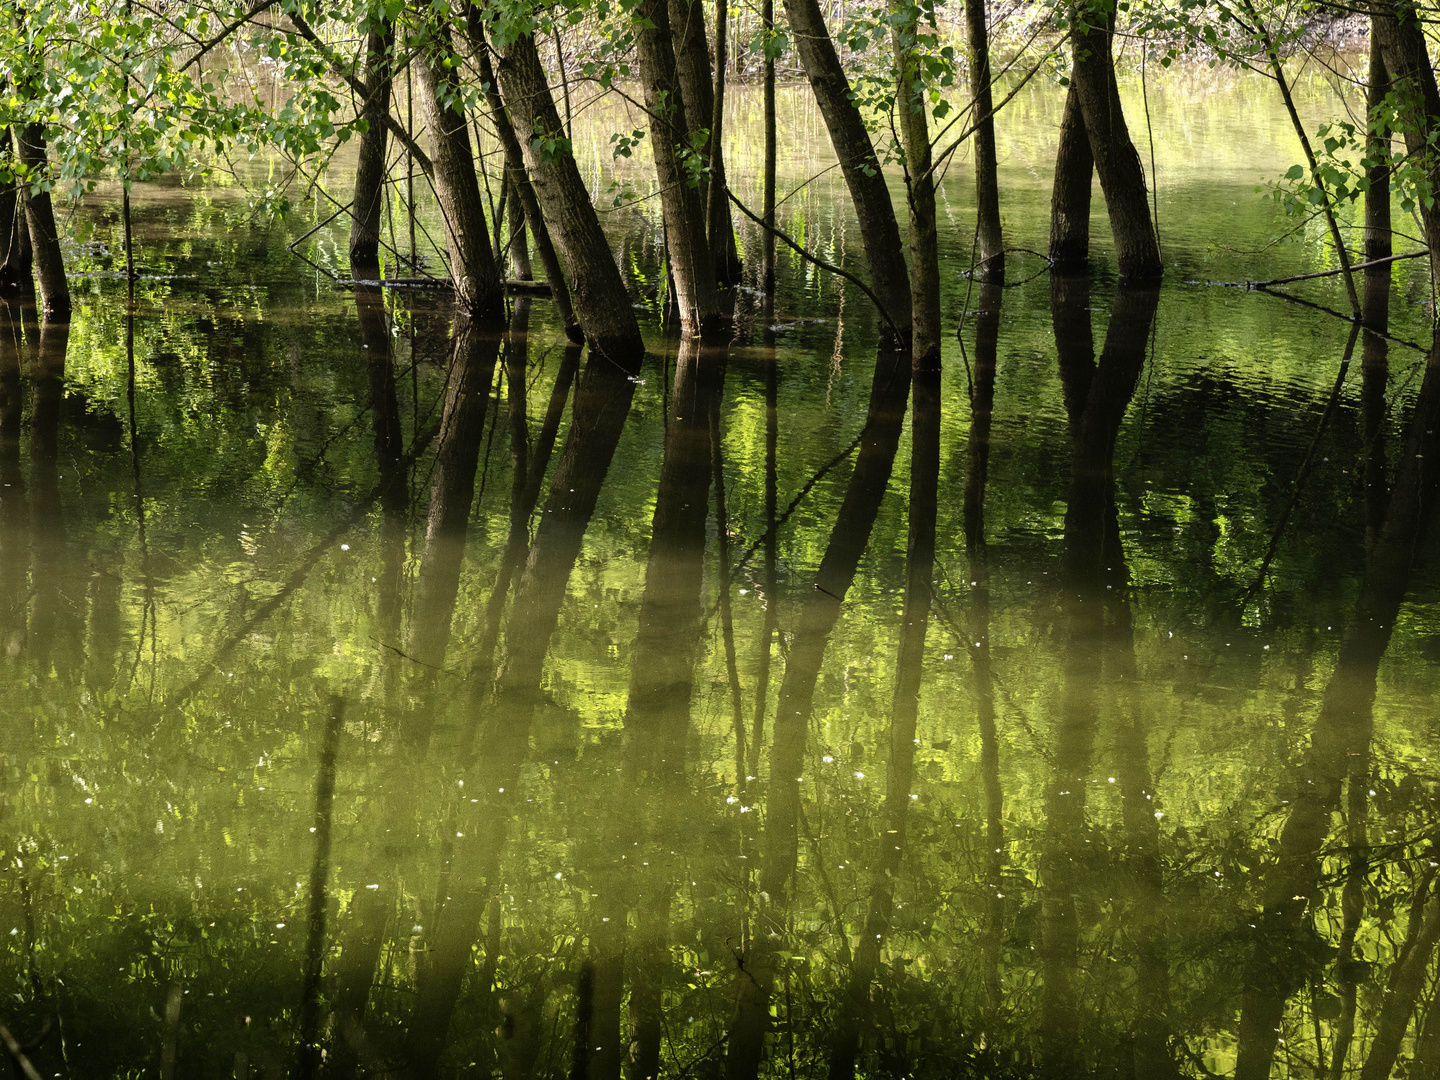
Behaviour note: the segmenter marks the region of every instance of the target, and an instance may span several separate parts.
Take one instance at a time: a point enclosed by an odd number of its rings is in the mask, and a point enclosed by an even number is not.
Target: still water
[[[1209,1076],[1273,1054],[1273,1076],[1436,1076],[1440,1054],[1432,959],[1440,926],[1434,859],[1440,624],[1423,443],[1405,441],[1434,414],[1438,388],[1421,382],[1430,320],[1424,263],[1394,264],[1388,344],[1313,308],[1213,284],[1329,268],[1318,225],[1295,233],[1255,191],[1298,157],[1268,82],[1178,71],[1148,85],[1167,280],[1160,293],[1117,293],[1097,187],[1094,277],[1051,281],[1036,255],[1013,252],[1007,289],[970,284],[969,165],[952,166],[942,200],[948,340],[941,393],[935,594],[923,649],[900,660],[910,465],[908,360],[883,351],[864,296],[782,251],[774,304],[742,288],[729,349],[683,347],[665,335],[655,200],[605,214],[654,350],[637,378],[568,346],[547,300],[517,299],[504,340],[457,333],[437,291],[344,287],[344,236],[318,193],[281,223],[251,212],[264,170],[140,188],[134,346],[128,351],[116,208],[102,200],[74,212],[75,321],[42,330],[22,303],[0,309],[0,753],[1,1020],[45,1076],[987,1076]],[[860,271],[858,234],[812,107],[798,90],[782,96],[782,193],[782,225],[808,249]],[[1019,249],[1043,250],[1059,90],[1035,85],[1016,98],[1000,129],[1007,237]],[[602,205],[646,177],[609,166],[608,135],[626,120],[595,108],[575,139]],[[731,175],[742,199],[758,204],[757,103],[738,99]],[[1291,288],[1312,303],[1343,309],[1342,287],[1326,278]],[[913,734],[895,706],[897,680],[921,685]],[[1314,118],[1338,111],[1324,82],[1301,83]]]

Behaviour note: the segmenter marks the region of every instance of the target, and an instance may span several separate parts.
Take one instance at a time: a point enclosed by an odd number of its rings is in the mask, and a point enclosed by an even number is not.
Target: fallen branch
[[[1233,282],[1217,281],[1205,282],[1209,285],[1240,288],[1249,290],[1264,289],[1274,286],[1335,276],[1345,273],[1344,267],[1336,269],[1261,281],[1249,281]],[[1352,265],[1350,269],[1355,271],[1404,260],[1428,256],[1430,253],[1428,249],[1421,249],[1416,251],[1388,256]]]

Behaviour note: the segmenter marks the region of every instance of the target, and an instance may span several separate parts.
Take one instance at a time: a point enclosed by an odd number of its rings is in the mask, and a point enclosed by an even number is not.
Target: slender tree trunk
[[[455,70],[443,66],[454,57],[447,28],[438,28],[432,52],[415,57],[421,99],[431,134],[434,183],[446,234],[450,268],[457,304],[469,316],[499,324],[504,314],[504,292],[489,235]]]
[[[720,310],[714,268],[705,234],[704,202],[685,167],[684,153],[691,152],[688,116],[691,106],[679,77],[666,0],[643,0],[636,10],[644,25],[636,33],[639,62],[649,120],[649,140],[655,164],[666,233],[670,266],[674,277],[682,333],[708,336],[720,328]]]
[[[46,319],[69,320],[71,303],[60,240],[49,190],[33,193],[29,185],[21,185],[22,196],[33,255],[35,274]],[[20,161],[29,176],[45,176],[47,169],[47,152],[43,125],[36,124],[27,127],[21,132],[19,152]]]
[[[941,345],[940,279],[935,185],[927,118],[928,101],[921,87],[923,79],[919,56],[901,44],[901,30],[892,30],[897,69],[902,73],[897,91],[895,108],[905,160],[906,190],[909,213],[911,258],[910,263],[912,314],[912,379],[921,372],[939,369]]]
[[[994,127],[987,17],[984,0],[965,0],[965,14],[967,26],[975,129],[974,140],[978,252],[982,281],[997,277],[1004,279],[1004,249],[1001,228],[998,181],[998,160]]]
[[[776,227],[775,216],[776,164],[777,150],[775,81],[776,75],[771,36],[774,28],[774,0],[762,0],[761,16],[765,39],[763,83],[764,153],[762,187],[762,217],[765,226],[760,237],[761,253],[760,288],[767,295],[773,294],[775,286],[775,240],[772,230]]]
[[[851,90],[817,0],[785,0],[785,8],[800,56],[847,183],[860,227],[875,293],[902,337],[908,339],[912,318],[909,277],[892,200],[862,116],[851,95]]]
[[[731,287],[738,283],[742,269],[737,248],[728,191],[723,151],[723,138],[729,17],[727,0],[716,0],[715,73],[709,147],[710,182],[707,194],[707,239],[714,259],[717,282]],[[695,0],[694,9],[700,9],[700,0]]]
[[[518,184],[511,175],[512,182],[508,185],[507,215],[509,223],[509,233],[507,245],[511,273],[516,280],[527,281],[534,279],[528,244],[527,221]],[[564,289],[566,307],[569,303],[568,287]],[[566,312],[566,323],[573,321],[573,314]],[[507,150],[507,175],[509,175],[508,154]],[[523,158],[520,165],[523,175]]]
[[[32,265],[33,257],[23,199],[18,184],[12,180],[0,184],[0,291],[34,292]],[[0,128],[0,153],[13,151],[12,128]]]
[[[352,272],[357,277],[378,277],[381,224],[385,199],[386,163],[391,90],[389,54],[393,41],[393,23],[379,22],[367,33],[366,94],[360,110],[368,126],[360,138],[355,183],[355,192],[349,250]]]
[[[544,211],[544,222],[565,266],[574,313],[591,348],[627,366],[637,363],[645,350],[635,313],[575,160],[568,148],[551,153],[543,152],[532,138],[524,144],[525,157],[538,208]],[[522,35],[505,48],[498,66],[499,84],[515,131],[557,133],[562,127],[532,35]],[[538,248],[544,259],[539,230],[532,220]]]
[[[1368,187],[1365,194],[1365,261],[1387,257],[1392,254],[1391,197],[1389,180],[1391,140],[1389,133],[1379,134],[1367,125],[1366,156],[1373,164],[1367,171]],[[1369,72],[1366,97],[1367,116],[1380,108],[1391,90],[1390,80],[1385,67],[1378,34],[1372,33],[1370,41]]]
[[[1075,84],[1072,80],[1067,93],[1061,123],[1052,197],[1049,254],[1052,270],[1061,273],[1080,273],[1089,266],[1089,231],[1094,162]]]
[[[1120,280],[1133,286],[1158,282],[1163,270],[1148,199],[1144,171],[1128,131],[1118,93],[1112,52],[1113,12],[1107,16],[1081,8],[1072,8],[1074,61],[1072,79],[1110,219]]]

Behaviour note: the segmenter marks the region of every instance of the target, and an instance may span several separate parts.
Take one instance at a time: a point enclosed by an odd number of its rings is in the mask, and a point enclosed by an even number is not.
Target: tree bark
[[[682,333],[705,336],[715,333],[720,327],[720,309],[714,270],[705,233],[704,203],[685,166],[685,155],[693,152],[688,116],[691,109],[679,76],[666,0],[645,0],[635,9],[643,24],[635,36],[649,125],[649,139],[656,170],[668,246],[669,263],[674,278]]]
[[[393,39],[393,24],[378,21],[367,33],[366,94],[360,109],[368,127],[360,139],[356,172],[352,225],[349,244],[349,255],[353,274],[357,277],[378,277],[381,222],[385,199],[386,161],[391,90],[389,54]]]
[[[415,58],[420,94],[431,136],[435,191],[444,222],[450,266],[457,304],[468,316],[500,324],[504,314],[503,287],[489,238],[465,116],[460,103],[454,70],[443,66],[453,55],[448,28],[437,28],[433,48]]]
[[[532,138],[523,144],[531,184],[550,236],[564,263],[575,313],[590,348],[628,366],[643,357],[644,347],[635,313],[573,155],[567,149],[552,154],[539,152]],[[498,66],[499,84],[515,131],[559,133],[561,124],[532,35],[521,35],[505,49]],[[537,248],[545,258],[537,227]]]
[[[1072,79],[1110,219],[1120,280],[1133,286],[1159,282],[1163,269],[1147,196],[1144,170],[1128,131],[1118,93],[1112,51],[1113,13],[1107,16],[1072,7],[1074,55]]]
[[[850,86],[825,23],[818,0],[785,0],[785,8],[801,59],[845,177],[859,223],[874,290],[907,345],[912,319],[909,279],[893,204],[864,121],[851,95]]]
[[[30,184],[21,184],[21,193],[33,255],[35,274],[46,319],[68,320],[71,309],[71,300],[50,192],[46,190],[36,193]],[[44,177],[47,170],[47,151],[43,125],[35,124],[23,129],[20,139],[19,156],[29,178]]]
[[[987,17],[984,0],[965,0],[975,130],[974,139],[978,256],[981,280],[1004,279],[1004,248],[1001,228],[998,181],[998,159],[994,127]]]

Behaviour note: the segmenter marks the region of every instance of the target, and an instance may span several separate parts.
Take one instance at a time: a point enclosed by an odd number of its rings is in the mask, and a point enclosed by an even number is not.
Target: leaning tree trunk
[[[1004,280],[1004,250],[1000,216],[998,181],[998,162],[994,126],[987,19],[984,0],[965,0],[965,13],[968,33],[975,133],[974,138],[978,255],[982,280]]]
[[[1115,247],[1115,256],[1121,281],[1133,285],[1159,282],[1163,269],[1147,196],[1146,182],[1141,162],[1128,131],[1118,93],[1111,44],[1113,33],[1113,13],[1103,24],[1095,25],[1096,15],[1073,8],[1074,58],[1072,79],[1109,214]]]
[[[393,40],[393,24],[383,23],[367,35],[366,94],[360,109],[367,126],[359,145],[349,255],[353,273],[357,276],[378,276],[381,221],[385,198],[387,135],[387,121],[390,111],[391,75],[388,57]]]
[[[535,239],[537,251],[554,301],[568,330],[577,326],[571,296],[559,258],[544,219],[534,186],[526,169],[523,151],[508,111],[501,99],[489,53],[477,25],[472,24],[472,40],[476,42],[491,120],[504,150],[507,184],[511,193],[511,264],[517,278],[527,281],[532,276],[525,232],[526,226]],[[518,202],[522,214],[515,214],[513,205]]]
[[[422,102],[432,137],[435,189],[445,228],[452,280],[458,305],[472,317],[499,322],[504,316],[504,290],[489,238],[467,127],[454,70],[444,66],[453,57],[448,30],[439,29],[433,51],[415,58]]]
[[[703,203],[693,177],[687,173],[680,149],[688,146],[690,135],[685,94],[678,75],[666,0],[644,0],[636,10],[643,26],[637,33],[637,50],[649,121],[650,142],[659,185],[671,269],[674,276],[682,333],[706,335],[717,330],[721,320],[714,269],[707,244]]]
[[[22,185],[21,190],[32,250],[36,277],[46,318],[64,320],[70,318],[71,302],[64,266],[64,261],[49,190],[34,193],[28,185]],[[21,134],[19,156],[28,176],[44,176],[47,165],[47,153],[43,124],[27,126]]]
[[[573,155],[566,149],[546,152],[527,139],[524,150],[533,192],[566,270],[574,312],[592,350],[598,351],[624,364],[643,356],[644,347],[635,313]],[[499,83],[509,115],[518,131],[558,133],[562,127],[532,35],[522,35],[505,47],[498,65]],[[537,248],[540,234],[536,228]]]
[[[871,273],[872,286],[890,322],[908,339],[911,323],[911,303],[908,273],[893,203],[870,138],[823,17],[818,0],[785,0],[785,9],[804,68],[822,114],[854,204]]]

